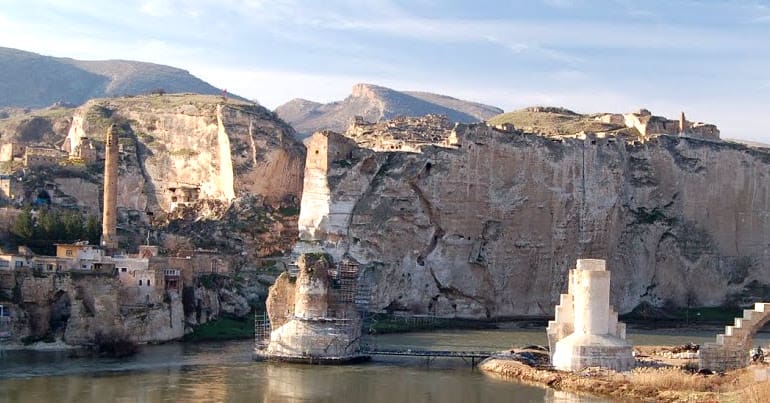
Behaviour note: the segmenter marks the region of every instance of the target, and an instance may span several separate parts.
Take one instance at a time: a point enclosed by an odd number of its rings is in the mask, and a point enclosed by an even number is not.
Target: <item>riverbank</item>
[[[81,348],[80,346],[75,346],[67,344],[62,339],[57,339],[51,342],[41,341],[26,344],[22,343],[0,343],[0,350],[13,351],[25,350],[36,351],[58,351],[75,350]]]
[[[557,390],[612,399],[666,402],[715,402],[720,401],[765,402],[770,393],[770,380],[759,381],[758,372],[763,371],[767,376],[768,366],[753,366],[721,374],[702,374],[692,371],[693,365],[697,366],[697,361],[690,359],[677,359],[666,353],[667,348],[648,346],[637,350],[637,368],[631,371],[622,373],[596,368],[592,368],[577,372],[559,371],[538,365],[532,361],[524,362],[520,359],[522,351],[509,352],[485,360],[479,365],[479,369],[487,373],[532,385],[549,387]]]

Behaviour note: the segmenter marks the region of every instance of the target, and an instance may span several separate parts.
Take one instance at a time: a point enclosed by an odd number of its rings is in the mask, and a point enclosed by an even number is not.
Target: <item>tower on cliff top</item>
[[[688,128],[687,126],[687,122],[683,110],[680,114],[679,123],[679,134],[685,134]]]
[[[102,231],[101,246],[106,249],[111,250],[117,249],[118,245],[116,229],[117,201],[118,163],[119,154],[118,137],[118,128],[114,123],[108,130],[105,139],[105,160],[104,181]]]

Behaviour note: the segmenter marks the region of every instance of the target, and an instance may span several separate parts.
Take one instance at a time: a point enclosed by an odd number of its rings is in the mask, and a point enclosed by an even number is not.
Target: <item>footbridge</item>
[[[438,358],[460,358],[468,362],[473,366],[484,359],[496,354],[496,351],[462,351],[440,350],[428,350],[405,348],[407,349],[384,349],[372,348],[363,350],[362,354],[374,356],[397,356],[424,357],[428,359],[428,364],[432,360]]]

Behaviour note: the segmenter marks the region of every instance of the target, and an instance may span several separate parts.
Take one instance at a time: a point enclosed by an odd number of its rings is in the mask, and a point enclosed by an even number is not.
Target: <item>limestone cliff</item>
[[[25,180],[22,202],[34,200],[34,191],[54,181],[56,193],[82,209],[95,213],[99,211],[102,163],[99,158],[103,151],[103,136],[110,123],[117,123],[120,128],[120,159],[118,187],[119,227],[126,236],[144,239],[152,223],[156,242],[162,242],[166,234],[176,232],[191,239],[193,246],[203,247],[220,246],[235,254],[245,252],[245,256],[265,256],[287,249],[296,236],[296,220],[301,193],[305,154],[304,146],[294,139],[294,130],[267,110],[257,105],[219,97],[188,94],[169,94],[92,100],[77,109],[59,109],[14,118],[14,122],[46,121],[33,127],[29,123],[0,126],[4,141],[27,145],[60,146],[72,155],[84,149],[94,149],[95,156],[90,161],[77,157],[68,164],[37,168],[19,176]],[[66,119],[69,127],[52,133],[51,127]],[[34,132],[33,128],[40,126],[43,133]]]
[[[147,305],[135,306],[121,305],[120,300],[120,284],[116,277],[85,273],[77,276],[66,274],[38,275],[19,273],[16,277],[14,301],[7,306],[12,313],[12,334],[17,338],[35,340],[47,337],[58,337],[70,345],[81,345],[93,343],[97,332],[107,333],[116,330],[129,335],[136,342],[162,342],[181,338],[185,332],[183,308],[180,298],[174,294],[168,295],[166,299]]]
[[[102,139],[105,120],[119,118],[123,123],[124,131],[121,142],[126,159],[135,157],[139,165],[139,171],[120,176],[124,184],[118,194],[124,207],[143,210],[148,207],[165,211],[171,210],[174,194],[170,189],[186,186],[198,189],[198,198],[228,201],[245,194],[260,194],[271,202],[278,202],[288,196],[298,196],[301,192],[301,176],[304,152],[301,145],[293,140],[291,128],[276,118],[268,111],[258,106],[235,101],[223,102],[215,96],[173,95],[109,99],[90,101],[76,112],[66,140],[74,148],[82,137]],[[145,196],[135,196],[134,192],[143,192]]]
[[[641,303],[706,306],[738,302],[767,287],[770,276],[770,257],[767,252],[770,229],[767,213],[770,209],[770,153],[738,145],[683,137],[662,135],[642,143],[611,136],[600,137],[588,135],[583,139],[558,139],[477,125],[460,125],[432,145],[422,145],[416,150],[383,152],[361,147],[352,139],[331,132],[317,133],[306,142],[308,153],[299,225],[302,239],[309,245],[319,244],[337,260],[346,255],[362,263],[363,277],[373,283],[373,308],[473,318],[552,314],[560,293],[566,290],[567,273],[577,258],[604,258],[612,271],[612,304],[623,314]]]

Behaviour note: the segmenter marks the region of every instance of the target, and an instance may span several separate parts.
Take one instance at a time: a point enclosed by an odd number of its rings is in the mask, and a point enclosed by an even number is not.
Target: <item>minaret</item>
[[[105,161],[104,180],[103,203],[102,233],[101,246],[107,250],[115,250],[118,246],[116,230],[117,200],[118,162],[119,157],[118,134],[118,127],[114,124],[108,129],[105,140]]]
[[[680,115],[679,124],[679,134],[685,134],[687,130],[687,123],[684,112],[682,111]]]

